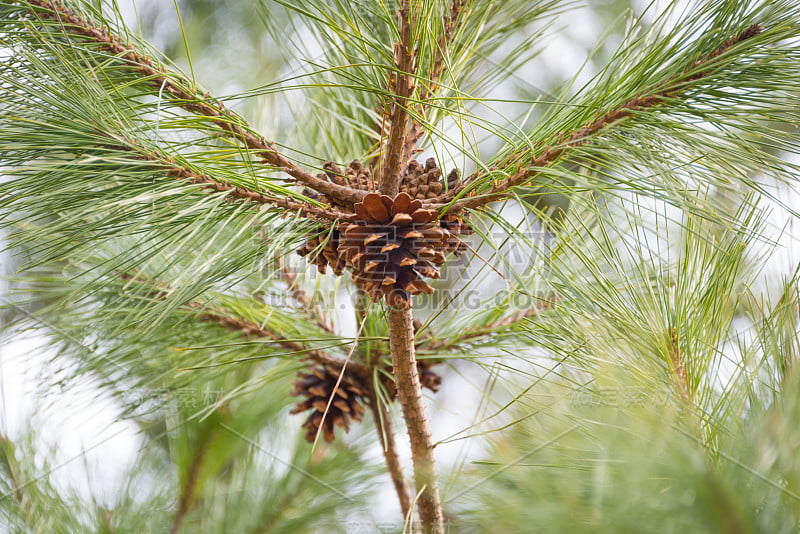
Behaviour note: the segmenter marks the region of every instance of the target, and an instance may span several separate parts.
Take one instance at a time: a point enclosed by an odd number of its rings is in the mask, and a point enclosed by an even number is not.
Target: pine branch
[[[170,530],[170,534],[177,534],[189,509],[194,498],[197,483],[207,451],[211,441],[211,433],[215,430],[211,429],[203,438],[201,443],[197,444],[189,466],[189,470],[187,480],[181,492],[178,509],[174,517]]]
[[[454,337],[444,340],[439,340],[435,338],[423,339],[416,346],[417,350],[422,350],[431,351],[460,349],[459,345],[475,340],[479,340],[500,332],[509,330],[518,324],[532,317],[544,309],[546,309],[546,305],[519,311],[512,315],[481,325],[476,326],[459,331]]]
[[[107,137],[115,142],[110,148],[132,152],[136,154],[136,159],[153,162],[163,166],[167,176],[177,179],[200,185],[202,189],[207,189],[211,191],[228,193],[226,199],[237,199],[262,205],[271,205],[286,211],[299,212],[309,218],[336,221],[353,219],[353,214],[346,214],[334,209],[325,209],[313,206],[307,203],[296,202],[283,197],[278,197],[250,190],[240,186],[235,186],[224,180],[211,178],[207,174],[195,171],[179,164],[171,157],[155,149],[149,150],[133,139],[123,139],[113,134],[104,132],[97,132],[102,136]]]
[[[437,41],[437,48],[433,66],[426,84],[421,87],[419,95],[420,104],[418,110],[419,116],[425,118],[431,105],[426,101],[437,93],[440,79],[447,67],[445,60],[448,51],[448,47],[454,33],[462,21],[462,15],[464,11],[466,0],[452,0],[449,14],[445,23],[444,33],[440,35]],[[401,162],[401,166],[405,166],[413,155],[416,145],[424,134],[424,129],[420,122],[412,119],[412,123],[406,138]]]
[[[678,330],[674,327],[670,327],[668,331],[669,335],[669,360],[675,387],[680,397],[689,404],[692,404],[691,392],[688,384],[687,375],[679,345]]]
[[[415,356],[413,322],[412,312],[410,307],[389,307],[388,323],[394,375],[397,384],[398,394],[411,445],[415,484],[418,496],[419,511],[425,532],[442,534],[444,530],[442,505],[438,485],[430,426],[426,413]]]
[[[300,306],[313,321],[323,330],[331,334],[336,333],[326,314],[319,309],[299,284],[297,278],[297,274],[290,267],[286,265],[282,258],[277,258],[277,271],[279,276],[286,284],[290,295]]]
[[[344,361],[322,350],[311,348],[302,343],[288,339],[245,318],[231,316],[227,310],[195,301],[189,301],[183,306],[201,311],[200,319],[216,323],[228,330],[240,332],[247,337],[268,339],[293,352],[301,353],[314,362],[340,370],[344,367]],[[164,284],[151,280],[143,274],[132,275],[125,273],[120,273],[120,280],[133,281],[152,286],[153,290],[150,294],[151,298],[158,299],[164,298],[171,291]],[[349,362],[346,368],[346,373],[361,382],[369,379],[371,372],[368,367],[358,362]]]
[[[106,27],[100,28],[62,5],[59,0],[26,0],[33,14],[40,19],[50,19],[60,24],[60,28],[95,42],[117,59],[134,67],[147,81],[149,85],[173,97],[176,104],[187,110],[206,116],[226,134],[254,151],[265,163],[286,173],[297,182],[345,203],[354,203],[363,198],[365,192],[329,182],[305,171],[280,153],[273,142],[266,141],[264,137],[254,133],[244,119],[236,116],[221,103],[207,95],[200,95],[195,88],[190,87],[182,76],[170,72],[150,58],[138,52],[119,37],[110,33]]]
[[[305,357],[320,364],[331,367],[339,371],[344,367],[344,361],[319,349],[311,349],[304,344],[296,341],[289,340],[270,330],[261,327],[248,319],[233,317],[227,314],[225,310],[209,307],[201,303],[189,302],[187,307],[203,310],[201,318],[205,320],[216,322],[227,329],[241,332],[248,337],[270,339],[291,351],[305,354]],[[368,368],[359,362],[352,361],[347,364],[345,369],[348,374],[354,375],[360,380],[364,380],[371,375]]]
[[[381,176],[379,184],[379,191],[383,194],[394,198],[398,193],[402,177],[401,172],[403,149],[408,130],[408,102],[414,90],[414,77],[416,70],[416,55],[412,48],[412,41],[411,28],[413,14],[410,9],[408,0],[402,0],[401,7],[398,12],[399,22],[399,41],[394,44],[394,58],[396,71],[390,80],[389,88],[395,97],[389,119],[389,131],[383,160],[381,166]]]
[[[380,440],[385,462],[398,497],[403,516],[408,519],[412,504],[412,496],[409,484],[403,472],[398,455],[394,438],[394,430],[390,414],[386,407],[380,400],[376,392],[376,386],[374,381],[370,381],[369,393],[370,405],[376,429]]]
[[[509,197],[511,188],[525,184],[540,173],[542,168],[555,162],[570,149],[588,144],[596,133],[619,124],[639,112],[654,108],[670,99],[676,98],[681,92],[690,88],[692,83],[702,79],[711,73],[714,65],[714,60],[734,46],[761,33],[762,29],[759,24],[753,24],[745,30],[729,38],[713,52],[693,63],[680,74],[665,82],[656,86],[650,93],[635,97],[588,123],[578,130],[559,134],[557,142],[545,148],[526,165],[521,162],[528,155],[528,151],[512,154],[501,163],[492,167],[489,172],[516,164],[521,168],[511,176],[494,184],[489,192],[456,201],[447,211],[481,208],[492,202]],[[484,170],[478,170],[469,177],[459,186],[431,200],[428,207],[438,207],[455,199],[467,188],[487,174]]]

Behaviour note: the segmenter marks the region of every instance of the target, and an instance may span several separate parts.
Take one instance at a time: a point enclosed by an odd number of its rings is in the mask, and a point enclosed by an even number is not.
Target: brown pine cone
[[[459,172],[457,168],[453,168],[447,176],[446,181],[448,190],[452,190],[460,184]]]
[[[436,211],[421,209],[421,202],[405,193],[398,194],[395,199],[375,193],[369,193],[361,203],[355,203],[356,216],[361,220],[355,223],[344,223],[340,225],[339,251],[353,272],[353,278],[374,300],[386,295],[389,305],[406,306],[411,295],[434,291],[421,277],[438,278],[440,273],[436,267],[445,262],[445,252],[452,237],[450,232],[436,224]]]
[[[308,256],[308,261],[316,265],[319,273],[326,273],[328,265],[330,265],[335,275],[341,275],[346,265],[344,259],[340,257],[338,251],[339,231],[334,229],[331,235],[323,247],[322,242],[327,237],[325,232],[316,235],[308,239],[304,245],[298,248],[296,252],[302,257]]]
[[[439,391],[442,381],[442,377],[437,373],[429,369],[434,364],[424,360],[418,360],[417,365],[421,386],[430,390],[435,393]],[[390,376],[385,376],[382,381],[384,386],[391,397],[396,397],[398,394],[396,384]]]
[[[298,373],[298,378],[294,384],[293,396],[302,396],[306,398],[297,404],[291,413],[295,414],[312,410],[302,427],[306,429],[305,439],[310,442],[314,442],[321,423],[323,436],[326,442],[331,442],[335,437],[335,427],[337,426],[349,433],[350,421],[360,422],[364,411],[361,400],[367,393],[345,376],[340,383],[333,400],[328,409],[328,403],[333,393],[338,377],[338,373],[335,369],[324,367],[318,367],[313,369],[311,373]]]
[[[394,199],[372,192],[356,205],[340,205],[320,194],[313,198],[356,215],[359,220],[352,222],[341,222],[338,227],[310,237],[298,251],[301,256],[308,256],[323,274],[329,265],[338,276],[346,266],[352,269],[354,282],[362,286],[375,300],[385,296],[390,305],[407,306],[411,295],[432,292],[432,287],[421,278],[438,278],[440,274],[437,268],[443,264],[447,253],[461,254],[467,248],[457,236],[471,234],[473,229],[459,216],[446,216],[437,222],[437,215],[433,210],[422,209],[421,201],[438,196],[444,189],[441,171],[434,158],[428,158],[424,165],[412,159],[405,168],[399,194]],[[375,185],[369,169],[362,166],[360,160],[353,160],[344,171],[331,161],[323,163],[325,173],[318,176],[332,182],[363,190],[370,190]],[[455,168],[447,177],[448,187],[454,187],[458,181],[458,172]]]

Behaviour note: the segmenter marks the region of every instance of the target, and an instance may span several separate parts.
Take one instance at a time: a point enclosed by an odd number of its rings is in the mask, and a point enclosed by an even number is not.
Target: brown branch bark
[[[479,196],[470,197],[457,201],[449,211],[481,208],[489,203],[508,197],[510,188],[524,184],[539,173],[541,168],[551,164],[561,157],[568,149],[587,145],[595,134],[632,116],[637,112],[655,107],[667,100],[676,97],[680,92],[689,88],[692,82],[702,79],[710,73],[715,59],[736,44],[759,34],[763,30],[759,24],[753,24],[745,30],[729,38],[713,52],[693,63],[679,75],[655,87],[649,94],[635,97],[588,123],[577,131],[559,134],[557,142],[553,145],[545,147],[540,153],[511,176],[494,184],[490,191]],[[467,187],[484,175],[484,171],[478,171],[469,177],[462,185],[431,200],[428,205],[434,207],[450,202]],[[493,169],[509,166],[524,159],[527,154],[523,152],[512,155]]]
[[[381,403],[376,393],[374,381],[370,381],[369,394],[371,412],[372,410],[375,426],[380,440],[385,462],[398,497],[403,517],[408,517],[412,504],[412,496],[409,484],[403,472],[398,455],[394,438],[394,430],[390,414],[385,405]]]
[[[394,44],[394,59],[396,72],[390,80],[389,89],[395,96],[389,119],[389,130],[385,153],[381,165],[381,177],[379,183],[379,191],[383,194],[393,197],[397,195],[402,177],[401,170],[403,149],[408,131],[408,110],[409,100],[414,91],[415,54],[412,48],[411,26],[412,22],[412,15],[409,5],[409,0],[402,0],[399,12],[399,41]]]
[[[177,534],[187,513],[194,498],[197,483],[204,458],[211,440],[211,435],[205,435],[203,440],[197,447],[191,459],[187,480],[181,492],[178,509],[173,520],[169,533],[172,534]],[[209,430],[210,434],[214,430]]]
[[[296,181],[328,196],[350,204],[360,201],[366,192],[335,184],[312,175],[278,152],[274,142],[269,142],[251,130],[247,122],[230,111],[220,102],[213,99],[208,95],[202,95],[181,76],[170,72],[150,58],[141,54],[117,36],[109,33],[107,28],[98,28],[95,23],[88,21],[64,6],[59,0],[26,0],[35,17],[51,19],[60,23],[62,29],[95,42],[103,49],[137,70],[151,87],[161,90],[180,107],[207,117],[225,133],[256,153],[263,162],[284,172]]]
[[[443,534],[444,530],[442,505],[439,492],[430,427],[425,408],[415,356],[413,322],[412,312],[410,308],[390,307],[388,321],[394,376],[397,384],[399,398],[410,441],[416,490],[419,495],[418,506],[424,531],[437,534]]]

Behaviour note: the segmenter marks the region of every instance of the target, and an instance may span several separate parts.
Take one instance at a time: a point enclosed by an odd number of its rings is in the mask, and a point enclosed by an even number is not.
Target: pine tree
[[[257,12],[286,57],[305,60],[303,70],[241,94],[218,98],[203,89],[191,64],[187,75],[124,25],[116,2],[11,0],[0,2],[0,165],[0,214],[12,249],[23,256],[13,332],[41,331],[59,351],[54,363],[74,379],[91,378],[116,399],[144,436],[140,462],[111,506],[63,494],[34,457],[31,439],[0,436],[2,510],[10,531],[101,532],[292,532],[342,529],[367,508],[379,470],[366,453],[375,433],[407,527],[424,531],[665,531],[794,532],[800,524],[797,339],[798,259],[776,285],[767,268],[787,235],[774,227],[793,223],[800,100],[800,8],[791,0],[671,2],[649,18],[626,17],[624,36],[598,74],[581,88],[568,84],[531,99],[500,103],[492,92],[503,77],[528,65],[554,20],[568,20],[571,4],[559,2],[261,0]],[[482,370],[481,401],[472,424],[449,437],[431,426],[429,403],[458,406],[459,394],[438,399],[436,392],[473,363]],[[278,116],[299,91],[302,105],[290,107],[292,131],[270,141],[224,102],[269,97]],[[440,473],[435,456],[462,438],[482,443],[485,460]],[[411,446],[411,477],[403,469],[395,426]],[[486,138],[501,146],[488,157],[482,153]],[[520,117],[506,118],[503,110],[525,108]]]

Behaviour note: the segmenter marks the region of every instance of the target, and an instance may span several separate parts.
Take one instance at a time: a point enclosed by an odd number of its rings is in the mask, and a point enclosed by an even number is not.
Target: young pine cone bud
[[[446,179],[448,190],[452,190],[454,188],[459,185],[460,180],[459,176],[459,172],[457,168],[453,168],[447,175]]]
[[[323,162],[323,169],[328,179],[332,182],[338,185],[347,185],[346,182],[343,171],[334,163],[330,161]]]

